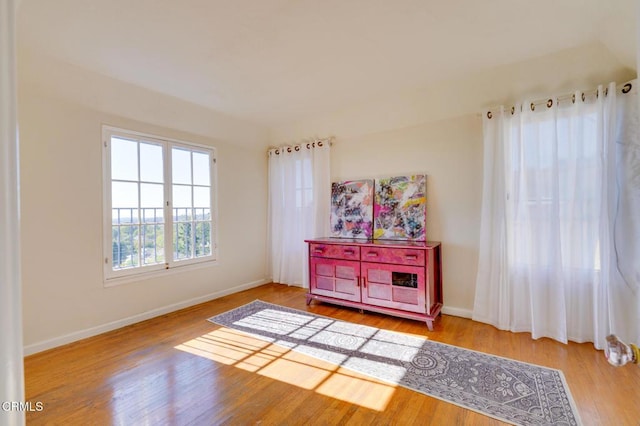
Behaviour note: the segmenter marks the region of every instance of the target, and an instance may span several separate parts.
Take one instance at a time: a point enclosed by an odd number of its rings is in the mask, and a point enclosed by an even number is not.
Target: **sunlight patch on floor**
[[[293,351],[292,349],[269,342],[226,327],[222,327],[174,347],[179,350],[280,381],[330,397],[378,411],[384,411],[395,390],[395,386],[340,367],[335,364]]]
[[[333,374],[315,390],[321,394],[365,407],[383,412],[395,391],[395,386],[381,382],[377,382],[346,369],[340,368],[337,373]]]

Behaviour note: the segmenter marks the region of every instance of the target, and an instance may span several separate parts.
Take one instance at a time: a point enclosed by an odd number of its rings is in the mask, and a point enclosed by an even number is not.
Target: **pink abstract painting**
[[[375,184],[374,217],[374,239],[391,239],[425,241],[426,235],[426,175],[411,175],[376,179]]]
[[[368,179],[332,183],[331,202],[331,214],[330,221],[332,236],[343,238],[371,238],[373,233],[373,180]]]

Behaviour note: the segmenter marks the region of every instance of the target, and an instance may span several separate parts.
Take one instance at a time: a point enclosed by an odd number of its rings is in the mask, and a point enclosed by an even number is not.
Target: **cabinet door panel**
[[[329,277],[333,277],[334,275],[334,265],[332,264],[317,263],[316,270],[316,274],[320,276]]]
[[[357,273],[356,268],[352,265],[345,266],[343,265],[336,265],[335,270],[335,274],[336,278],[344,279],[348,280],[352,280],[356,279]]]
[[[346,280],[337,278],[335,282],[335,290],[337,294],[344,295],[348,295],[340,298],[345,298],[352,299],[348,296],[355,296],[356,291],[360,301],[360,287],[354,287],[354,283],[353,280]],[[340,296],[335,296],[338,297]]]
[[[366,276],[369,282],[373,282],[385,284],[390,285],[392,277],[391,271],[383,269],[374,268],[370,268]]]
[[[316,287],[321,290],[324,290],[333,292],[334,288],[334,282],[332,278],[322,276],[318,276],[316,280]]]
[[[361,266],[363,279],[362,298],[363,303],[381,306],[396,309],[422,313],[426,313],[425,300],[425,272],[424,267],[363,262]]]
[[[366,295],[369,300],[373,299],[385,301],[389,301],[392,297],[391,292],[391,286],[386,284],[381,284],[372,282],[368,282],[366,289]]]
[[[310,259],[310,293],[357,302],[361,302],[360,285],[360,262],[356,261],[342,260],[315,257]]]
[[[393,287],[393,296],[392,294],[393,300],[402,303],[409,304],[417,306],[419,302],[418,297],[418,293],[415,289],[409,288],[397,287]]]

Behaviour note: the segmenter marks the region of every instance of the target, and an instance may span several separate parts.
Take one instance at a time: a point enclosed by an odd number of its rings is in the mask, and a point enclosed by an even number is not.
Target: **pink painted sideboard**
[[[440,313],[442,304],[441,244],[437,242],[427,242],[333,238],[307,240],[309,251],[310,288],[307,294],[307,305],[316,300],[413,319],[425,321],[429,330],[433,330],[433,322]]]

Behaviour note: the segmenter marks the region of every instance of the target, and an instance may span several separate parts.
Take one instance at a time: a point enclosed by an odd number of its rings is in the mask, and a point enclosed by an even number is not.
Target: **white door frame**
[[[0,425],[25,425],[24,365],[23,363],[22,308],[20,265],[19,154],[17,115],[16,58],[16,28],[18,0],[0,0],[0,328],[0,378]]]

